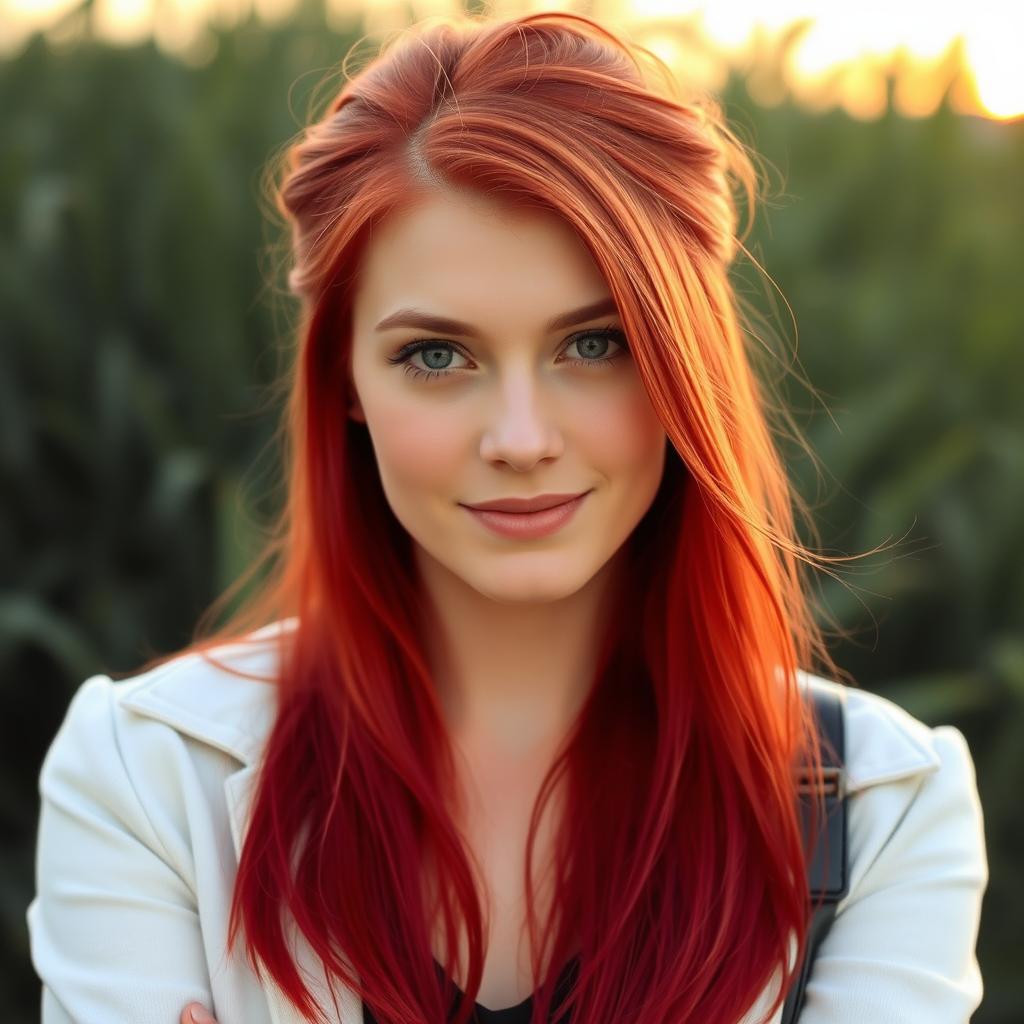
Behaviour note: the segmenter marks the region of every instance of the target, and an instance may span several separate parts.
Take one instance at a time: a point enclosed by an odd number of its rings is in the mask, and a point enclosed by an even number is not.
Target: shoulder
[[[276,623],[245,638],[244,642],[219,647],[210,652],[214,661],[195,653],[177,656],[148,671],[118,681],[105,674],[92,675],[79,685],[49,746],[40,769],[39,788],[43,800],[60,801],[69,807],[92,802],[139,834],[157,835],[183,831],[198,801],[215,808],[226,779],[256,762],[272,726],[277,706],[274,679],[282,624]]]
[[[44,1007],[66,1020],[175,1020],[189,995],[208,1005],[231,1004],[248,1020],[263,1020],[266,997],[241,958],[226,965],[223,957],[238,854],[237,821],[243,818],[246,779],[255,769],[247,763],[261,743],[274,711],[274,647],[251,634],[246,643],[218,648],[211,654],[242,676],[193,654],[177,656],[149,671],[116,681],[101,673],[87,678],[76,690],[44,758],[39,778],[40,808],[36,850],[36,893],[26,912],[33,965],[44,984]],[[147,991],[140,1002],[141,978]]]
[[[925,809],[934,809],[936,825],[946,813],[959,813],[959,823],[968,825],[967,837],[975,843],[982,839],[982,815],[974,764],[967,741],[959,729],[949,724],[929,726],[892,701],[877,694],[805,673],[801,673],[801,685],[830,689],[842,698],[845,709],[845,757],[850,820],[850,841],[854,879],[874,848],[883,846],[899,827],[906,833],[919,822]],[[909,821],[906,816],[911,804],[918,810]],[[920,832],[919,839],[928,840],[927,832]]]
[[[96,748],[95,738],[105,731],[115,743],[107,749],[125,756],[129,748],[139,748],[142,753],[196,746],[195,741],[226,754],[243,764],[251,764],[258,756],[276,714],[277,703],[275,682],[280,638],[292,629],[294,620],[284,620],[248,635],[244,640],[214,648],[207,656],[200,653],[181,654],[146,672],[116,680],[102,673],[86,679],[74,693],[49,753],[82,744]]]
[[[918,885],[924,894],[928,876],[960,874],[960,881],[980,896],[988,880],[984,820],[973,759],[962,731],[949,724],[929,726],[892,701],[877,694],[805,674],[802,683],[838,691],[844,700],[848,807],[849,892],[838,905],[838,915],[866,894],[891,885]]]
[[[894,1019],[962,1024],[981,1000],[982,980],[975,953],[982,901],[988,878],[984,822],[973,761],[965,736],[952,725],[929,726],[892,701],[872,693],[813,677],[815,686],[840,687],[845,698],[848,790],[849,889],[837,906],[835,919],[816,959],[801,1020],[811,1024],[844,1024],[863,1020]]]
[[[276,688],[273,681],[277,660],[276,633],[265,629],[249,635],[244,643],[215,648],[213,658],[236,671],[228,671],[196,653],[175,657],[151,670],[117,681],[102,673],[87,678],[76,690],[41,765],[38,787],[47,828],[39,849],[47,864],[56,864],[67,842],[87,850],[99,867],[114,842],[130,844],[170,867],[192,893],[199,891],[199,859],[218,864],[241,794],[235,791],[253,770],[276,713]]]

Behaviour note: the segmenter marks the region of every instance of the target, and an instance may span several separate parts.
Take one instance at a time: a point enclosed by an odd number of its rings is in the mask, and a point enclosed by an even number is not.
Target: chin
[[[539,572],[524,578],[523,572],[511,572],[505,575],[498,569],[483,574],[475,573],[470,577],[462,576],[465,582],[483,596],[499,604],[512,605],[542,604],[555,602],[568,598],[586,584],[594,573],[579,575],[549,563]],[[543,553],[541,557],[551,559],[550,553]]]

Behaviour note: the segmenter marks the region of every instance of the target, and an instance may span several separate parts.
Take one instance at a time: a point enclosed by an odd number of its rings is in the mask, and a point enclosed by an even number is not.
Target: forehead
[[[367,328],[400,307],[413,306],[483,324],[504,316],[515,316],[519,323],[546,322],[551,316],[605,295],[609,290],[585,243],[563,219],[546,210],[501,204],[481,195],[461,193],[437,193],[391,215],[374,228],[361,260],[353,298],[356,327]]]

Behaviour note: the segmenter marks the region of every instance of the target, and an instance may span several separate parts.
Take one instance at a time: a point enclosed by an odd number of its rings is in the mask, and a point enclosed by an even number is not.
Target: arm
[[[982,898],[988,879],[983,821],[973,765],[964,736],[950,725],[932,730],[942,766],[935,772],[865,789],[849,799],[862,802],[855,817],[851,806],[851,843],[860,842],[871,863],[854,873],[849,896],[840,905],[832,928],[822,943],[808,982],[800,1024],[965,1024],[982,999],[983,984],[975,953]],[[879,821],[897,822],[880,841],[872,835]]]
[[[186,1003],[194,998],[211,1007],[212,997],[194,890],[171,862],[151,824],[122,756],[114,710],[114,684],[103,675],[85,681],[73,697],[63,722],[46,755],[40,775],[41,806],[36,853],[36,893],[27,911],[32,963],[42,982],[42,1024],[167,1024],[178,1020]]]

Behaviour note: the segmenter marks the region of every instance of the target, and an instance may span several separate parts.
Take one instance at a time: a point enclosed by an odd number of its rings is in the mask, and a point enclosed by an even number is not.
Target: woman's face
[[[585,585],[619,549],[652,503],[663,473],[667,439],[629,354],[610,292],[585,246],[565,223],[545,211],[508,209],[478,196],[445,193],[391,217],[375,229],[359,270],[353,308],[352,382],[356,398],[349,414],[369,430],[385,495],[397,519],[411,535],[421,568],[445,569],[484,596],[501,603],[543,603],[567,597]],[[569,521],[545,537],[511,537],[496,533],[464,506],[499,499],[588,492]],[[462,322],[461,326],[397,323],[412,312]],[[607,308],[552,327],[560,317],[607,300]],[[409,343],[425,339],[429,343],[414,352]]]

